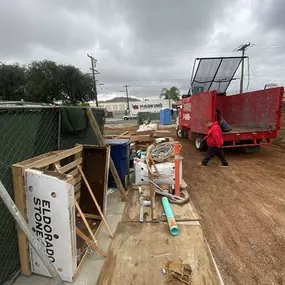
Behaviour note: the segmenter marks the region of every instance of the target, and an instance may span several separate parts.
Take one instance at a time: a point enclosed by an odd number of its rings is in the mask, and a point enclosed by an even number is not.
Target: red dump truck
[[[182,105],[179,111],[179,116],[177,122],[177,134],[180,138],[185,137],[191,140],[195,141],[195,145],[198,150],[204,150],[206,147],[206,143],[202,138],[207,134],[208,130],[205,122],[206,120],[217,121],[217,111],[218,109],[222,117],[231,127],[231,131],[223,132],[224,144],[223,148],[243,147],[245,152],[254,152],[259,150],[261,145],[269,145],[272,139],[276,138],[281,123],[282,101],[284,90],[283,86],[269,89],[227,96],[224,91],[215,90],[194,94],[190,94],[182,100]],[[202,81],[198,80],[200,86]]]
[[[272,139],[277,137],[277,133],[280,128],[282,108],[282,101],[284,90],[283,86],[276,88],[228,96],[218,96],[216,91],[211,91],[193,95],[183,99],[182,106],[179,112],[177,131],[178,137],[186,137],[190,140],[194,140],[197,150],[203,150],[206,146],[203,137],[207,134],[208,130],[205,121],[207,120],[216,121],[217,108],[221,113],[222,118],[231,126],[232,131],[223,133],[224,142],[224,148],[237,147],[245,147],[246,153],[257,149],[261,145],[269,145]]]

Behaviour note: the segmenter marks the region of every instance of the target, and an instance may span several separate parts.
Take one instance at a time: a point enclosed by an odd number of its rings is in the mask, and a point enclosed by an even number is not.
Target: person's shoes
[[[204,165],[200,162],[199,163],[198,161],[197,166],[202,167],[207,167]]]
[[[226,168],[228,168],[230,166],[228,165],[219,164],[219,167]]]

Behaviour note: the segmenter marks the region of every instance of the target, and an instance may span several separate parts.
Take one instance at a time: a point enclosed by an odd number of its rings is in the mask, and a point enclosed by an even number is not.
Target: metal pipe
[[[144,201],[143,197],[140,197],[140,215],[139,219],[140,223],[143,223],[144,219],[143,221],[144,211],[144,206],[149,206],[151,205],[151,201],[145,200]]]
[[[58,109],[59,114],[58,121],[58,132],[57,143],[57,147],[59,151],[60,149],[60,145],[61,129],[61,109]]]
[[[53,278],[56,285],[64,285],[64,283],[61,278],[59,274],[54,266],[50,261],[47,256],[45,252],[44,246],[42,245],[41,241],[36,238],[30,230],[25,220],[21,214],[15,203],[13,201],[1,181],[0,182],[0,196],[2,199],[4,203],[20,227],[27,237],[31,245],[35,250],[42,261]]]
[[[174,150],[175,156],[175,194],[176,196],[180,196],[180,167],[181,159],[180,152],[181,146],[177,141],[175,144],[175,152]]]

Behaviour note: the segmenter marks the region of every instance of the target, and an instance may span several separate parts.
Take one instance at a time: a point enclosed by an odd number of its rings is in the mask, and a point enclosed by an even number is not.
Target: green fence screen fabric
[[[83,123],[76,125],[76,120],[85,116],[85,109],[72,107],[63,109],[59,108],[34,108],[20,107],[10,108],[0,107],[0,179],[13,199],[14,195],[11,165],[35,156],[51,151],[59,149],[71,148],[76,144],[97,144],[97,141],[87,120],[85,121],[83,130]],[[10,280],[20,269],[20,264],[18,250],[18,245],[16,229],[14,219],[0,198],[0,284],[4,284]],[[101,109],[93,109],[93,113],[102,132],[103,131],[105,119],[105,112]],[[71,130],[65,133],[67,125],[62,129],[62,122],[61,118],[67,115],[71,123]]]

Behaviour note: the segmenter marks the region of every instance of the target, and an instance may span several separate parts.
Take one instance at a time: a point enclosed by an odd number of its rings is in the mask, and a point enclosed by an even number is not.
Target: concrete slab
[[[84,263],[76,280],[73,284],[76,285],[93,285],[97,284],[98,278],[102,267],[104,263],[104,258],[100,255],[95,252],[90,250],[90,255],[88,255]],[[107,202],[107,220],[112,231],[114,233],[116,229],[118,224],[121,220],[125,204],[124,202],[121,202],[120,195],[119,191],[116,191],[108,195]],[[30,277],[20,276],[14,283],[14,285],[54,285],[54,283],[52,279],[34,274]],[[101,249],[107,252],[110,246],[112,239],[107,231],[107,230],[103,223],[97,237],[97,239]]]

